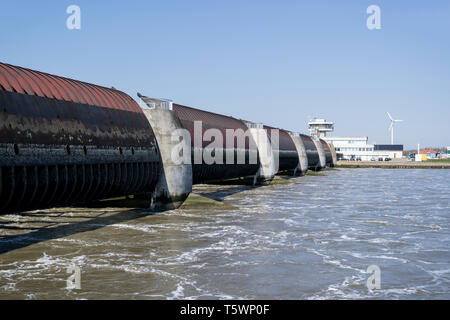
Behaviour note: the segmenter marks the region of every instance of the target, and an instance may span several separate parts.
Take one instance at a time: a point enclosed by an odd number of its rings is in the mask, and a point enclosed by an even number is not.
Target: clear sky
[[[395,141],[413,149],[419,141],[422,146],[450,146],[450,1],[381,0],[359,1],[337,1],[231,0],[89,1],[75,0],[42,1],[2,0],[0,10],[0,61],[123,90],[136,99],[136,91],[148,96],[172,99],[177,103],[306,133],[308,118],[318,115],[335,122],[335,135],[367,135],[372,143],[390,143],[388,110],[395,118],[405,120],[396,126]],[[81,9],[81,30],[69,30],[66,26],[66,7],[76,3]],[[381,30],[370,30],[366,27],[367,7],[374,4],[381,8]]]

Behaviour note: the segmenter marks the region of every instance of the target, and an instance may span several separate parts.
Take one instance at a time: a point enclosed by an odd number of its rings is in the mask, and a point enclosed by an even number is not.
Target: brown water
[[[325,172],[326,176],[309,176],[293,179],[294,184],[269,186],[251,189],[234,186],[198,186],[195,191],[224,202],[223,206],[176,210],[153,215],[141,209],[117,208],[62,208],[17,215],[0,216],[0,299],[175,299],[179,298],[204,299],[246,298],[251,299],[327,299],[331,298],[450,299],[450,207],[449,200],[450,170],[341,169]],[[381,290],[367,290],[368,265],[378,265],[381,271]],[[66,271],[72,265],[80,269],[80,289],[67,289],[67,280],[71,274]]]

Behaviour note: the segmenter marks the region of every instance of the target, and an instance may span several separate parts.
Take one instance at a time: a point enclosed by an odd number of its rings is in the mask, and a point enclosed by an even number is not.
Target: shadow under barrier
[[[6,253],[18,249],[42,242],[61,238],[84,232],[95,230],[107,226],[128,221],[147,216],[157,214],[141,209],[134,209],[132,210],[126,210],[106,216],[107,212],[103,212],[85,221],[80,221],[72,223],[65,221],[50,221],[40,220],[23,222],[28,224],[37,223],[49,223],[45,226],[39,227],[26,226],[22,227],[18,226],[7,226],[11,223],[18,223],[15,221],[4,221],[0,222],[0,229],[29,230],[36,230],[16,235],[10,235],[0,236],[0,254]],[[65,216],[66,219],[77,219],[81,217],[78,215],[76,216]],[[59,216],[51,215],[54,219]],[[51,217],[48,214],[43,216]]]

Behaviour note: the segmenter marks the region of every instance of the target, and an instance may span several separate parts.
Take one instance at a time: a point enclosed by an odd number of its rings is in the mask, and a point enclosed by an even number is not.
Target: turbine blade
[[[393,121],[393,119],[389,113],[388,111],[387,114],[391,121]]]
[[[394,120],[394,122],[403,122],[403,120]]]

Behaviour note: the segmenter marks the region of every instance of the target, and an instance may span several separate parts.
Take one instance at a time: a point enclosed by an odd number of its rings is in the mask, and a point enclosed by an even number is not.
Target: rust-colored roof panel
[[[81,95],[82,91],[79,87],[75,86],[73,82],[68,80],[64,78],[61,78],[61,82],[62,80],[67,85],[69,89],[73,94],[72,101],[77,103],[88,104],[87,100],[83,98],[82,93]]]
[[[30,86],[24,78],[24,77],[18,74],[19,70],[17,69],[11,68],[11,67],[7,65],[3,66],[6,68],[9,73],[12,79],[14,79],[19,85],[24,92],[28,94],[33,95],[34,93],[33,89]]]
[[[29,79],[26,77],[26,73],[19,69],[12,68],[8,66],[5,66],[15,78],[19,83],[27,94],[31,95],[38,94],[29,82]]]
[[[104,97],[107,102],[108,103],[115,108],[121,109],[122,110],[126,110],[123,101],[117,101],[119,100],[115,97],[113,95],[111,91],[102,91],[101,93]]]
[[[115,103],[125,110],[128,111],[129,111],[128,101],[125,99],[119,94],[113,90],[112,90],[108,92],[108,93],[110,97],[114,102]]]
[[[38,72],[30,70],[30,72],[33,76],[36,82],[40,84],[42,89],[45,94],[47,98],[52,98],[59,99],[57,98],[62,96],[61,95],[57,89],[52,85],[46,77],[44,77]]]
[[[81,103],[88,104],[93,104],[92,99],[91,101],[90,95],[88,95],[86,91],[83,87],[77,88],[75,86],[75,89],[77,93],[79,98],[84,102]],[[73,86],[73,84],[72,82],[68,82],[71,83],[69,84]],[[79,89],[81,88],[82,90]]]
[[[128,95],[120,91],[32,70],[0,63],[0,103],[3,107],[0,113],[0,143],[5,143],[54,145],[91,145],[105,147],[137,147],[154,148],[154,135],[151,127],[138,104]]]
[[[0,84],[3,88],[4,90],[9,91],[13,91],[13,90],[8,81],[8,77],[5,75],[3,70],[0,64]]]
[[[108,92],[105,92],[108,96],[109,99],[112,100],[115,105],[116,105],[120,108],[126,111],[129,111],[128,102],[124,97],[113,90],[109,90]]]
[[[95,86],[90,84],[86,84],[90,89],[92,93],[99,102],[100,100],[100,105],[103,105],[108,106],[112,108],[117,109],[117,106],[113,104],[113,102],[107,99],[105,95],[105,94]]]
[[[59,94],[58,100],[68,101],[72,101],[70,99],[70,95],[67,91],[64,84],[57,80],[54,75],[47,74],[41,73],[42,76],[46,77],[49,82],[51,86],[53,86],[58,90]]]
[[[78,103],[140,113],[142,112],[138,104],[130,97],[126,94],[115,89],[100,86],[80,81],[41,72],[20,67],[2,63],[0,63],[0,84],[6,91],[39,96]]]
[[[80,87],[85,93],[87,97],[88,95],[88,101],[90,101],[90,103],[88,104],[95,105],[102,105],[102,103],[100,99],[99,101],[89,85],[85,83],[80,83]]]
[[[65,89],[69,96],[69,100],[67,101],[71,101],[77,103],[82,103],[82,102],[78,95],[77,90],[69,83],[71,82],[66,81],[66,79],[58,77],[55,77],[55,80],[59,82],[64,89],[65,87]]]
[[[48,96],[45,91],[47,91],[40,86],[42,86],[41,83],[37,82],[34,75],[31,72],[22,70],[23,76],[25,77],[32,88],[35,94],[42,97],[48,97]]]
[[[0,71],[6,79],[8,82],[11,88],[11,91],[14,91],[20,93],[25,93],[25,92],[17,80],[14,76],[10,74],[10,72],[6,66],[7,65],[4,65],[0,64]]]
[[[40,73],[41,76],[46,78],[49,81],[50,85],[56,88],[57,88],[59,94],[57,98],[59,100],[70,101],[70,97],[64,85],[60,83],[56,78],[55,80],[55,76],[48,74]]]

